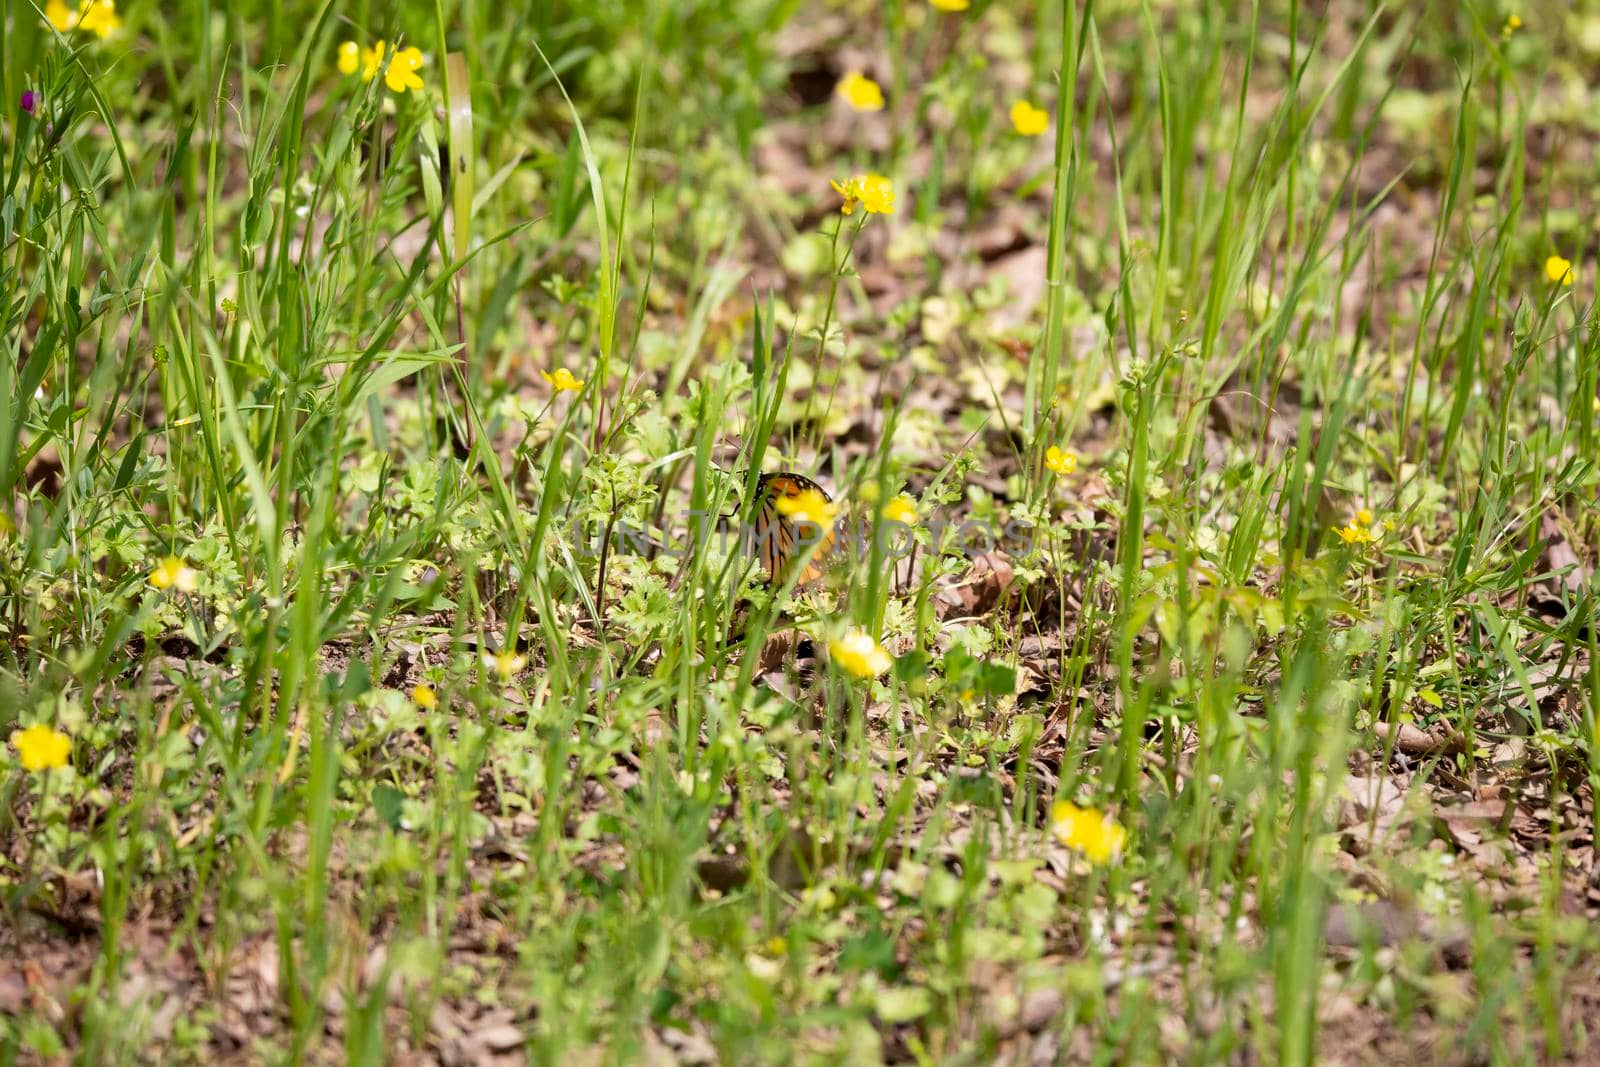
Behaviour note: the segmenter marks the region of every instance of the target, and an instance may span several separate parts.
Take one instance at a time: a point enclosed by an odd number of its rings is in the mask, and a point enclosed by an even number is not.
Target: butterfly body
[[[792,472],[775,472],[762,475],[757,482],[753,529],[756,551],[771,584],[781,583],[790,563],[818,546],[796,578],[797,584],[809,583],[821,576],[823,559],[835,548],[832,497],[813,480]]]

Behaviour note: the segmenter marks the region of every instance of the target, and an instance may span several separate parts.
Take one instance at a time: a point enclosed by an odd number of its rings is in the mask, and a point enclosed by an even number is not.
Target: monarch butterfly
[[[816,551],[797,578],[797,584],[809,583],[821,576],[823,559],[835,548],[832,497],[812,480],[791,471],[762,474],[757,483],[754,534],[757,551],[770,583],[779,583],[792,559],[817,545]]]

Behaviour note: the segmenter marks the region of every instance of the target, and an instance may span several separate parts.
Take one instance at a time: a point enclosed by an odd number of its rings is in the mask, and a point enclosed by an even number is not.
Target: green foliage
[[[1594,932],[1580,921],[1597,764],[1594,594],[1600,366],[1584,193],[1594,132],[1580,105],[1600,23],[1584,11],[1453,9],[1149,2],[863,5],[785,1],[127,3],[109,37],[8,7],[0,63],[0,738],[41,723],[72,739],[69,766],[25,772],[16,743],[0,751],[0,1059],[204,1062],[249,1034],[248,1057],[378,1063],[445,1047],[460,1060],[518,1048],[530,1059],[984,1062],[1023,1052],[1109,1062],[1303,1062],[1347,1054],[1338,1020],[1356,1017],[1418,1058],[1582,1059]],[[842,508],[838,550],[813,556],[824,577],[769,586],[738,535],[758,511],[757,478],[776,469],[820,476]],[[421,49],[419,91],[339,69],[341,44]],[[894,213],[842,212],[828,181],[874,173],[893,183]],[[1051,805],[1062,800],[1127,833],[1115,857],[1098,858]],[[831,96],[836,77],[863,65],[888,101],[862,114]],[[881,672],[829,649],[857,627],[893,657]],[[1045,138],[1023,136],[1006,116],[1024,98],[1052,115]],[[902,489],[917,503],[911,529],[880,512]]]

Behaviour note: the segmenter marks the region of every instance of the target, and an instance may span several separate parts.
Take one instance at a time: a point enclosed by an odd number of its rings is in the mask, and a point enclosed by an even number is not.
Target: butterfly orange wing
[[[778,511],[776,502],[779,497],[792,497],[815,489],[826,501],[832,498],[818,484],[803,476],[788,471],[763,475],[758,482],[757,492],[760,503],[757,510],[754,530],[760,560],[767,574],[769,583],[777,584],[801,543],[798,526]],[[836,536],[833,529],[822,531],[816,550],[798,578],[798,584],[810,583],[822,576],[824,560],[835,548]],[[807,538],[804,547],[810,549],[812,542]]]

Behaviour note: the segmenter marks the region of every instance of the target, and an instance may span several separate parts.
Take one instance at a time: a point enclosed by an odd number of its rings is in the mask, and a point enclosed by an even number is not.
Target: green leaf
[[[886,1023],[900,1023],[912,1021],[928,1013],[933,1005],[932,993],[921,987],[900,987],[878,990],[875,999],[875,1009],[879,1017]]]
[[[839,954],[838,965],[842,971],[871,972],[884,977],[894,977],[900,972],[892,939],[881,931],[871,930],[844,943]]]
[[[373,809],[379,819],[393,830],[399,830],[404,795],[394,787],[380,783],[373,788],[371,797]]]
[[[1016,670],[1008,665],[985,662],[978,667],[976,688],[981,695],[992,697],[1008,696],[1014,694],[1016,687]]]
[[[352,407],[365,403],[367,398],[427,367],[448,361],[452,354],[460,349],[461,345],[454,345],[439,352],[397,354],[376,366],[360,385],[350,402]]]
[[[902,684],[907,685],[923,680],[927,674],[930,658],[926,651],[918,649],[905,653],[896,659],[894,670],[895,676]]]

